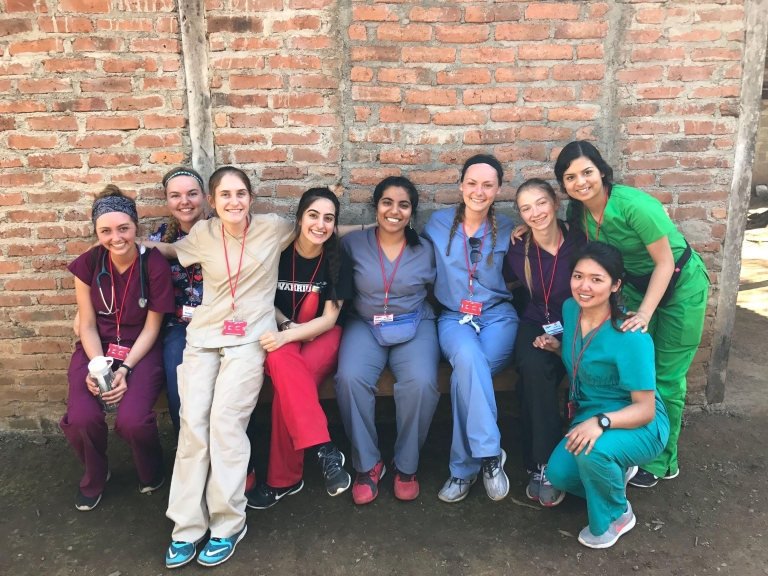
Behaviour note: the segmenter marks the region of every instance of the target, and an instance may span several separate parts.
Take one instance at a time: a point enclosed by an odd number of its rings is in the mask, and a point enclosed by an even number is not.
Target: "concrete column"
[[[723,266],[720,276],[718,302],[714,328],[712,357],[706,391],[707,401],[712,404],[724,401],[727,369],[736,309],[741,267],[741,249],[747,222],[747,216],[751,190],[752,169],[754,160],[762,96],[762,87],[768,36],[768,0],[752,0],[745,3],[746,32],[745,47],[742,63],[742,75],[739,123],[723,253]]]

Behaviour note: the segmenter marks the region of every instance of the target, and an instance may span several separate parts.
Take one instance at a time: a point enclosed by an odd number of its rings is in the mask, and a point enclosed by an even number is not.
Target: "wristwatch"
[[[598,422],[599,425],[602,429],[604,431],[609,429],[611,425],[611,421],[605,414],[601,413],[596,415]]]
[[[128,365],[124,363],[117,369],[124,368],[126,371],[126,379],[132,373],[133,369],[133,368]]]

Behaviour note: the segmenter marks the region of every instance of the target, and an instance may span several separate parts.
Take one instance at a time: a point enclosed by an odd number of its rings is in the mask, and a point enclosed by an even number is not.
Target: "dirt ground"
[[[420,464],[421,497],[405,504],[394,499],[391,474],[384,478],[378,500],[367,506],[355,507],[348,492],[334,500],[325,494],[317,465],[307,460],[305,489],[267,511],[248,510],[249,532],[230,562],[214,570],[228,575],[425,574],[603,575],[634,574],[685,576],[724,574],[747,576],[768,574],[768,463],[765,439],[768,435],[768,367],[765,348],[768,335],[768,233],[748,236],[725,406],[713,411],[688,414],[681,440],[681,477],[650,490],[630,489],[630,498],[638,519],[637,527],[608,551],[595,551],[582,547],[574,538],[587,521],[584,501],[570,496],[557,509],[547,510],[529,504],[524,495],[525,474],[520,463],[515,401],[510,393],[499,393],[500,421],[511,486],[510,497],[499,503],[491,502],[478,484],[463,503],[448,506],[435,497],[446,476],[450,438],[449,399],[443,396]],[[119,439],[111,436],[109,452],[112,475],[99,508],[87,514],[76,511],[72,502],[83,469],[62,437],[0,436],[0,575],[154,576],[167,573],[163,561],[172,526],[164,516],[168,493],[167,485],[152,496],[141,496],[129,451]],[[380,442],[386,459],[391,457],[394,438],[393,405],[386,399],[380,403]],[[327,404],[333,436],[343,450],[349,449],[333,405]],[[172,440],[166,429],[163,437],[169,470],[173,457]],[[182,569],[187,574],[202,574],[206,569],[194,564]],[[258,451],[263,461],[266,439]]]

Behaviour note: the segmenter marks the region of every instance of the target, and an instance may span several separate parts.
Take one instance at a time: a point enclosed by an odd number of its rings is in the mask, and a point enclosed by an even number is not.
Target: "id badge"
[[[108,350],[106,356],[113,358],[115,360],[124,361],[130,351],[129,347],[122,346],[115,344],[109,344]]]
[[[377,326],[385,322],[392,322],[394,318],[393,319],[393,314],[381,314],[373,316],[373,325]]]
[[[482,308],[482,303],[464,299],[462,299],[461,303],[460,312],[464,314],[470,314],[476,316],[480,316]]]
[[[556,321],[556,322],[548,324],[543,325],[543,328],[547,334],[553,336],[558,335],[563,333],[563,327],[560,321]]]
[[[223,335],[245,336],[245,328],[248,322],[244,321],[224,320],[224,328],[222,332]]]
[[[568,419],[572,419],[575,417],[577,406],[576,402],[572,401],[567,402],[567,407]]]
[[[196,306],[191,306],[183,305],[182,310],[182,319],[186,319],[188,320],[192,319],[195,311]]]

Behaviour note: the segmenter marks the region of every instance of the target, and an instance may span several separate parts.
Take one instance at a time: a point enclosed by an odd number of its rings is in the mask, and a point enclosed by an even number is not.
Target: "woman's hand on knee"
[[[97,382],[88,374],[85,381],[88,389],[94,396],[98,396],[100,392]]]
[[[568,440],[566,443],[565,448],[575,456],[579,455],[585,448],[584,455],[588,455],[592,450],[597,439],[603,434],[603,430],[598,423],[597,417],[592,417],[580,423],[573,428],[565,435]]]
[[[277,350],[287,343],[288,339],[284,332],[268,331],[259,338],[259,342],[265,350],[267,352],[272,352]]]
[[[112,390],[102,394],[103,401],[109,404],[114,404],[119,403],[127,390],[127,382],[125,373],[119,369],[114,373],[115,378],[112,384]]]
[[[537,337],[533,342],[533,346],[547,351],[555,353],[559,353],[562,345],[560,341],[552,336],[548,334],[544,334]]]

